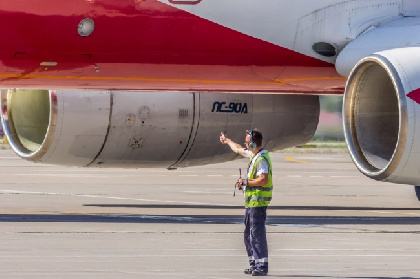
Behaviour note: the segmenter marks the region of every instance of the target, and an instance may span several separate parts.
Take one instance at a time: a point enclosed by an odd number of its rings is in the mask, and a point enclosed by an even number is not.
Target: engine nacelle
[[[400,48],[378,52],[361,60],[353,69],[347,83],[343,107],[345,136],[352,158],[361,172],[369,177],[377,180],[416,185],[420,185],[420,120],[420,98],[419,94],[420,82],[420,47],[411,47],[409,48]]]
[[[219,143],[220,132],[224,130],[231,139],[241,143],[245,135],[245,130],[256,127],[262,131],[264,136],[263,144],[270,150],[286,148],[307,142],[311,139],[317,127],[319,115],[319,101],[317,96],[287,95],[186,93],[174,92],[91,91],[51,90],[1,90],[2,120],[10,145],[19,156],[31,161],[62,165],[98,167],[158,167],[173,168],[200,165],[228,161],[237,157],[228,146]]]

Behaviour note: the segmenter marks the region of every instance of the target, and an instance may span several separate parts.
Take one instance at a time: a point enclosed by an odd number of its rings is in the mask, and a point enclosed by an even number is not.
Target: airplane
[[[34,162],[85,167],[163,167],[169,169],[222,162],[237,158],[228,148],[218,143],[218,135],[222,131],[240,141],[246,129],[257,127],[264,133],[264,146],[271,151],[305,143],[311,139],[317,127],[319,115],[319,94],[343,94],[343,121],[346,140],[351,157],[359,170],[368,177],[380,181],[413,185],[420,200],[420,124],[417,120],[420,109],[420,2],[416,0],[228,0],[30,0],[2,0],[0,4],[0,59],[1,119],[8,142],[20,157]]]

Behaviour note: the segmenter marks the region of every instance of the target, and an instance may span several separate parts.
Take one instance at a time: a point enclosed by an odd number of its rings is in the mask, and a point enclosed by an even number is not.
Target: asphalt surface
[[[247,160],[239,160],[222,164],[169,171],[162,169],[88,169],[61,167],[29,163],[16,157],[11,150],[0,150],[0,278],[212,278],[250,278],[241,272],[248,266],[243,243],[243,199],[239,190],[233,198],[234,183],[239,174],[238,168],[247,169]],[[274,197],[268,212],[267,224],[270,268],[269,278],[420,278],[418,263],[420,259],[420,203],[415,196],[413,187],[372,181],[358,172],[347,154],[271,154],[274,168]]]

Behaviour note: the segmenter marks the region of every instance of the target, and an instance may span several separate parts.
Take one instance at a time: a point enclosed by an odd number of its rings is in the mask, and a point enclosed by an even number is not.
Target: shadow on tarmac
[[[26,213],[0,214],[0,222],[59,222],[114,223],[151,223],[174,224],[243,224],[243,215],[200,215],[196,214],[180,215],[174,215],[158,214],[152,215],[133,213],[111,212],[93,212],[87,212],[70,214],[68,213],[46,214],[40,213]],[[418,226],[420,222],[420,217],[412,216],[396,216],[392,217],[370,216],[305,216],[283,215],[275,215],[271,212],[267,218],[267,225],[272,226],[312,226],[335,225],[414,225]],[[145,206],[141,205],[113,205],[85,205],[89,206],[115,207],[158,208],[166,207],[170,208],[179,208],[175,205],[149,205]],[[182,206],[182,208],[189,208],[194,209],[198,206]],[[215,208],[221,209],[217,205]],[[206,205],[205,208],[210,208]]]
[[[243,209],[243,206],[198,205],[156,204],[84,204],[85,207],[117,208],[174,209],[179,208],[189,210],[188,214],[181,215],[159,214],[148,214],[120,212],[95,212],[93,209],[92,212],[59,213],[55,214],[45,213],[24,213],[0,214],[0,222],[83,222],[87,223],[91,222],[96,223],[151,223],[174,224],[243,224],[243,214],[229,215],[211,215],[211,213],[206,215],[199,215],[197,209],[219,209],[232,210]],[[392,216],[388,217],[380,216],[358,216],[355,214],[352,216],[320,216],[282,215],[273,210],[294,210],[317,211],[355,211],[356,214],[359,211],[392,211],[398,213],[397,211],[419,211],[420,208],[349,207],[325,206],[270,206],[267,221],[267,225],[276,226],[313,226],[336,225],[416,225],[420,224],[420,216]]]
[[[192,214],[182,215],[154,214],[156,215],[119,212],[87,212],[70,214],[66,213],[49,214],[35,213],[26,213],[0,214],[0,222],[82,222],[105,223],[157,223],[190,224],[243,224],[243,214],[235,215],[204,215],[194,214],[196,209],[243,209],[243,206],[198,205],[155,204],[83,204],[87,207],[116,208],[138,208],[175,209],[179,208],[184,209],[191,209]],[[267,225],[278,226],[312,226],[335,225],[416,225],[420,224],[420,216],[393,216],[389,217],[379,216],[357,216],[357,214],[350,216],[311,216],[279,215],[274,210],[335,211],[419,211],[420,208],[347,207],[327,206],[270,206],[267,221]]]
[[[201,209],[243,209],[245,206],[231,206],[209,205],[195,205],[187,204],[189,205],[173,204],[85,204],[82,206],[93,207],[120,208],[164,208]],[[329,206],[273,206],[269,205],[269,210],[308,210],[341,211],[393,211],[420,211],[420,207],[418,208],[397,208],[375,207],[351,207]]]
[[[278,276],[269,274],[270,277],[279,278],[330,278],[341,279],[339,278],[347,279],[345,278],[352,279],[418,279],[418,277],[361,277],[349,276],[351,277],[343,276],[332,276],[312,275],[278,275]]]

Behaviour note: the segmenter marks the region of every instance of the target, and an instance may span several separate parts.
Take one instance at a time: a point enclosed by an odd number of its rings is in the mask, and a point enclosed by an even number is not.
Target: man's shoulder
[[[261,153],[261,157],[263,157],[270,158],[269,153],[270,152],[264,149]]]
[[[248,158],[250,158],[253,154],[250,150],[246,149],[244,150],[246,155],[247,155]]]

